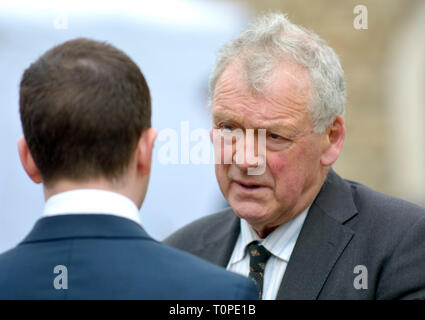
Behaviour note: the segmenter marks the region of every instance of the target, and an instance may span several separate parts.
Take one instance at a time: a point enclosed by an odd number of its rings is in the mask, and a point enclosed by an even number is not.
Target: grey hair
[[[218,53],[213,71],[210,78],[209,89],[211,103],[217,81],[231,61],[238,59],[243,60],[247,82],[253,90],[260,92],[266,86],[272,72],[279,62],[290,60],[306,68],[309,72],[311,84],[311,102],[308,107],[316,132],[323,132],[333,121],[337,115],[344,116],[346,96],[344,73],[337,55],[332,48],[328,46],[326,42],[314,33],[302,27],[291,23],[285,14],[272,13],[263,16],[254,21],[248,28],[237,37],[224,45]]]

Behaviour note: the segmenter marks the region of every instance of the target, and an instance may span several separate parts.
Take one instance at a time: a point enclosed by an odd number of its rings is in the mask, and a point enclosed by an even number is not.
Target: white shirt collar
[[[248,224],[246,220],[241,219],[241,241],[244,248],[251,242],[256,240],[276,257],[288,263],[297,239],[303,225],[308,212],[310,208],[310,206],[300,214],[294,218],[276,229],[265,238],[261,239],[252,227]],[[237,254],[233,258],[232,264],[242,260],[248,252],[245,250],[239,250]]]
[[[48,199],[45,205],[42,217],[46,217],[58,215],[75,214],[105,214],[117,216],[129,219],[141,225],[139,211],[135,203],[128,198],[120,194],[109,191],[94,189],[78,189],[57,194]]]

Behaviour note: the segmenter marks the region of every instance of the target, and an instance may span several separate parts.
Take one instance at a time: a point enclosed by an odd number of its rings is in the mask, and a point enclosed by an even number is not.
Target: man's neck
[[[120,194],[128,198],[134,202],[136,206],[140,209],[141,205],[141,200],[127,190],[129,188],[125,187],[122,183],[118,182],[114,184],[110,182],[103,179],[95,179],[87,181],[79,182],[81,181],[60,180],[48,186],[44,185],[44,196],[46,201],[53,196],[64,192],[76,190],[89,189],[101,190],[113,192]]]

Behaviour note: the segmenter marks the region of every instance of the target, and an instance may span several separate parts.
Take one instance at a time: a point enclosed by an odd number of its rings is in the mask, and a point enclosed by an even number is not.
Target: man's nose
[[[257,143],[257,139],[249,139],[245,134],[243,138],[243,143],[235,143],[233,149],[233,158],[232,156],[233,163],[237,165],[240,169],[245,170],[249,168],[253,168],[258,166],[258,156]]]
[[[243,143],[236,144],[236,150],[232,148],[234,151],[232,159],[233,161],[240,170],[246,171],[248,175],[260,175],[265,172],[266,164],[266,129],[258,129],[258,135],[254,135],[254,130],[248,128]]]

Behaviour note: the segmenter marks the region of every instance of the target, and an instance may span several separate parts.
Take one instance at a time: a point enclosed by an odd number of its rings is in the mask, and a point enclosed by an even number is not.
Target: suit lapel
[[[203,243],[199,250],[192,252],[195,254],[208,261],[225,268],[227,265],[233,250],[240,231],[240,219],[236,216],[230,208],[217,216],[216,223],[211,224],[203,239]]]
[[[304,300],[317,299],[330,272],[338,259],[354,235],[354,231],[343,225],[347,220],[352,218],[357,212],[352,197],[350,186],[335,173],[331,170],[325,183],[312,205],[299,236],[286,270],[276,299],[299,299]]]
[[[343,226],[328,216],[317,206],[312,205],[296,244],[286,270],[276,299],[288,299],[307,300],[316,299],[325,282],[328,275],[337,260],[353,236],[353,232],[350,229]]]

